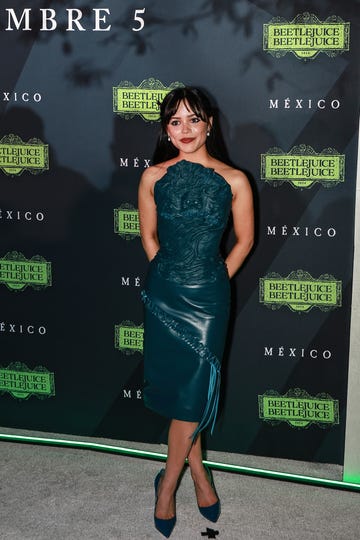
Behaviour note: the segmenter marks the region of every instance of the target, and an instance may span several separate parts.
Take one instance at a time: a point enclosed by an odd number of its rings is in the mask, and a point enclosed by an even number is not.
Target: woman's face
[[[195,115],[186,102],[181,101],[175,114],[171,117],[167,127],[167,133],[170,138],[173,145],[182,152],[187,153],[192,153],[196,151],[204,145],[207,137],[207,133],[211,126]]]

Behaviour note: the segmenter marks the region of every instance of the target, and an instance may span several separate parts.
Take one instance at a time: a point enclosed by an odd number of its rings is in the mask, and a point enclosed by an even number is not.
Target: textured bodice
[[[228,218],[231,206],[232,195],[230,185],[215,171],[200,164],[186,161],[180,161],[169,167],[165,175],[155,184],[154,195],[157,208],[158,226],[158,233],[160,244],[160,249],[155,258],[157,270],[165,279],[179,283],[194,285],[214,281],[226,274],[226,269],[219,253],[219,246]]]

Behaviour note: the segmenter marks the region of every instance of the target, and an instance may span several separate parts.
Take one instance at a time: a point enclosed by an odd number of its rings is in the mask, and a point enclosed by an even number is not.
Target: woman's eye
[[[179,121],[178,120],[174,120],[169,123],[173,126],[175,126],[179,125]]]
[[[192,122],[193,123],[197,123],[201,120],[197,117],[195,117],[191,120]]]

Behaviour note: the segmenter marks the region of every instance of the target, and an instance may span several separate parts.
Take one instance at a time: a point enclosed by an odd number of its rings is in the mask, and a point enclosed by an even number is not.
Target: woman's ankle
[[[196,466],[190,467],[191,476],[194,483],[202,482],[207,479],[208,481],[208,476],[206,470],[203,465],[202,462],[200,465],[196,463]]]

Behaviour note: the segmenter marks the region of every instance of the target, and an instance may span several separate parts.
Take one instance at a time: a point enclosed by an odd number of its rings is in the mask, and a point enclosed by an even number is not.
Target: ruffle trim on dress
[[[221,377],[220,370],[221,365],[219,359],[202,343],[179,323],[153,302],[144,290],[141,290],[141,297],[145,307],[179,338],[198,354],[202,358],[210,364],[210,374],[208,390],[207,403],[202,417],[197,427],[192,436],[194,442],[199,433],[211,424],[211,435],[213,432],[217,415],[219,401]]]

